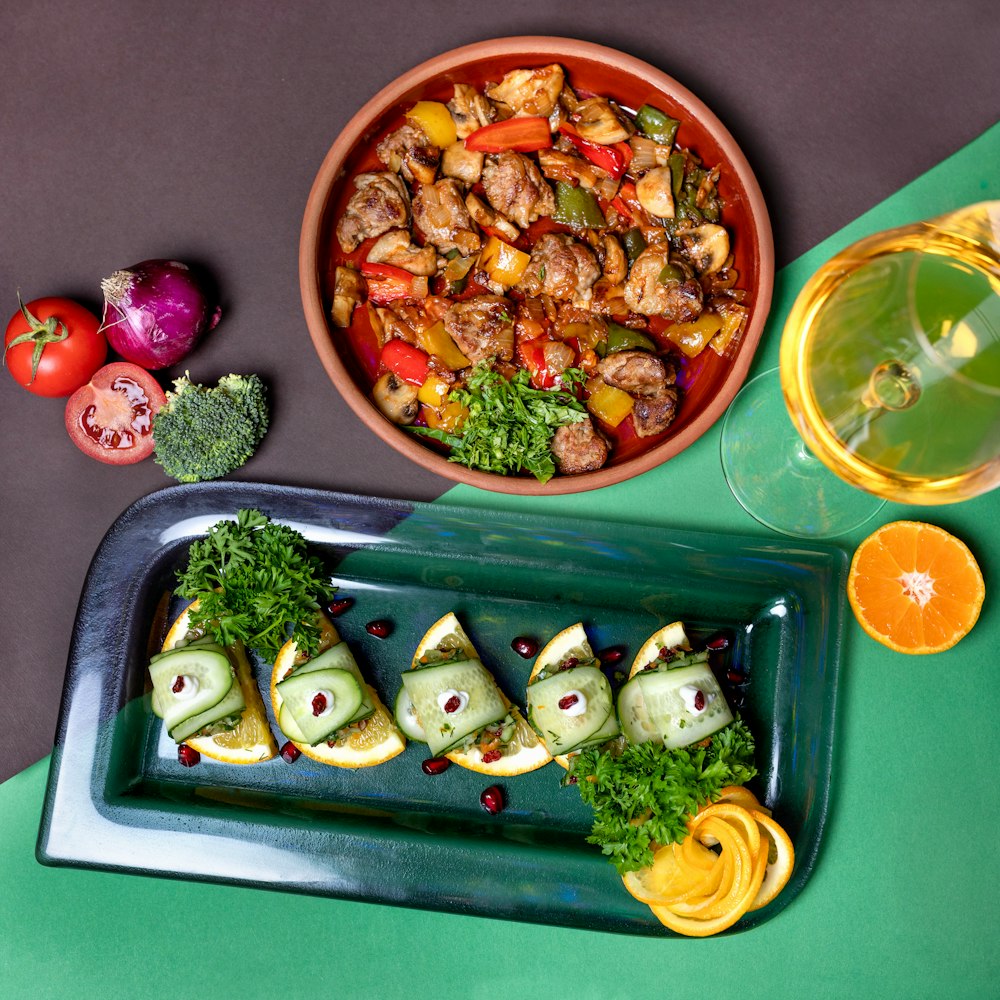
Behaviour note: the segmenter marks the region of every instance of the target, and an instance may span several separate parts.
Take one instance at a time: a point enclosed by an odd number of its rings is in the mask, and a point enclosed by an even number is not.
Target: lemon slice
[[[444,755],[452,762],[471,771],[495,777],[509,777],[534,771],[553,759],[518,709],[500,690],[500,696],[506,705],[515,725],[515,734],[510,743],[520,746],[514,753],[506,753],[496,760],[484,761],[482,752],[477,745],[461,751],[453,751]],[[431,626],[419,642],[412,661],[412,668],[418,667],[421,657],[433,649],[459,649],[466,657],[480,659],[479,655],[454,613],[449,612]]]
[[[241,721],[234,729],[212,736],[187,738],[184,742],[204,756],[227,763],[246,765],[273,759],[279,750],[269,727],[262,699],[252,675],[251,667],[242,644],[238,643],[226,648],[233,664],[236,677],[241,687],[246,705]],[[179,615],[168,631],[162,647],[163,652],[169,650],[188,635],[190,628],[190,611],[198,605],[196,601]]]
[[[570,657],[574,657],[582,663],[593,660],[595,656],[582,623],[575,623],[556,634],[538,653],[529,678],[529,684],[545,667],[557,665]],[[553,758],[563,769],[568,769],[571,754],[560,754]]]
[[[363,723],[350,727],[351,731],[345,740],[334,745],[322,742],[317,746],[290,740],[302,754],[318,762],[341,768],[354,769],[373,766],[389,760],[403,752],[406,743],[390,714],[371,685],[365,685],[376,711]],[[271,673],[270,696],[276,719],[280,713],[282,698],[276,686],[300,663],[295,642],[289,639],[278,653]],[[334,646],[340,639],[332,623],[326,620],[321,623],[321,642]]]
[[[634,658],[629,674],[630,679],[645,668],[651,662],[656,659],[661,648],[671,648],[680,647],[686,650],[690,650],[690,644],[682,622],[678,621],[667,625],[660,629],[647,639]]]

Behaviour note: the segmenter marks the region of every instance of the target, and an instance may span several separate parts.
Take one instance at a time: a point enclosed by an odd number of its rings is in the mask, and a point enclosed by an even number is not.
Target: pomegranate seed
[[[443,712],[450,714],[458,710],[461,704],[461,699],[456,695],[452,695],[445,703],[443,707]]]
[[[178,674],[171,688],[173,693],[180,693],[183,689],[185,684],[184,677]]]
[[[496,815],[502,811],[505,805],[503,792],[500,786],[494,785],[487,788],[481,793],[480,802],[483,808],[492,815]]]
[[[179,763],[186,767],[192,767],[200,762],[201,756],[198,751],[186,744],[181,743],[178,747],[177,753]]]
[[[735,684],[742,683],[744,679],[742,675],[735,671],[729,671],[727,674],[727,678],[730,682]]]
[[[483,763],[491,763],[501,759],[503,755],[501,750],[497,749],[488,751],[482,755],[482,759]]]
[[[661,647],[658,652],[658,658],[668,663],[676,657],[676,653],[671,649],[667,647]]]
[[[706,648],[712,650],[717,651],[726,650],[729,646],[729,639],[724,635],[720,635],[710,639],[706,644]]]
[[[290,741],[284,743],[280,750],[280,755],[286,762],[290,764],[295,762],[301,754],[300,750]]]
[[[529,658],[535,655],[538,649],[538,644],[536,640],[530,637],[524,636],[517,636],[511,643],[511,648],[520,656],[524,658]]]
[[[312,713],[316,718],[327,708],[327,698],[321,693],[316,693],[311,701]]]
[[[341,615],[351,607],[354,603],[354,599],[349,597],[345,597],[332,600],[327,606],[327,613],[331,616],[335,617]]]
[[[693,703],[696,711],[702,711],[705,706],[705,696],[703,691],[698,690],[695,695]]]
[[[366,626],[366,631],[373,636],[383,639],[388,637],[393,632],[393,625],[389,620],[383,619],[370,621]]]
[[[608,665],[612,665],[621,661],[624,655],[624,650],[620,647],[610,647],[599,652],[598,657],[603,664]]]
[[[447,757],[435,757],[427,759],[422,762],[421,767],[424,773],[431,776],[441,774],[450,766],[451,762]]]
[[[578,782],[578,778],[574,775],[570,775],[567,779],[567,783],[571,785],[576,785]]]
[[[572,656],[565,659],[560,665],[560,669],[564,670],[572,668],[578,665],[579,661],[578,658]]]
[[[559,699],[557,703],[559,708],[563,710],[569,709],[579,701],[578,695],[574,693],[570,693]]]

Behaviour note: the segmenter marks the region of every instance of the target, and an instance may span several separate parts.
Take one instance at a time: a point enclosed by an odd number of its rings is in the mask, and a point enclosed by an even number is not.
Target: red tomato
[[[79,304],[65,298],[47,297],[30,301],[12,317],[6,328],[4,361],[17,382],[34,394],[50,397],[67,397],[90,379],[106,358],[107,344],[98,318]]]
[[[65,423],[71,439],[85,454],[102,462],[118,465],[133,464],[149,456],[153,449],[152,425],[154,416],[166,402],[165,394],[153,377],[145,370],[131,363],[115,362],[100,368],[87,383],[73,393],[66,404]]]

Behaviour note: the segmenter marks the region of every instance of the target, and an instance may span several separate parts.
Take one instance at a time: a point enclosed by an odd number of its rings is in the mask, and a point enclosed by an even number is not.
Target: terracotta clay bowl
[[[499,492],[532,495],[579,492],[622,482],[662,464],[692,444],[720,418],[746,378],[771,302],[774,272],[772,235],[766,207],[752,170],[730,133],[701,101],[670,76],[641,60],[593,43],[555,37],[515,37],[481,42],[447,52],[404,73],[362,107],[335,140],[320,168],[307,201],[300,241],[300,288],[310,336],[327,373],[356,415],[378,436],[419,465],[448,479]],[[370,390],[377,377],[377,347],[363,338],[333,326],[329,316],[337,248],[334,229],[351,193],[350,178],[362,169],[384,169],[375,158],[374,147],[383,136],[402,123],[404,112],[419,99],[448,101],[457,81],[480,86],[515,68],[545,65],[554,62],[562,65],[573,88],[611,97],[630,110],[648,102],[681,121],[677,144],[690,148],[708,166],[721,165],[722,222],[729,232],[740,286],[747,291],[748,318],[739,344],[722,359],[708,348],[689,362],[685,390],[679,414],[664,437],[631,440],[613,452],[608,464],[596,472],[554,477],[543,485],[530,475],[505,476],[473,470],[452,461],[437,446],[387,421],[371,401]]]

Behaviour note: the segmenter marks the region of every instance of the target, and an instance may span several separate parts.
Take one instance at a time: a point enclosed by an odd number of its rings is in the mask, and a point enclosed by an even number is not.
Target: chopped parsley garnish
[[[653,863],[654,847],[681,841],[687,836],[687,820],[702,804],[714,800],[725,785],[743,785],[757,774],[753,764],[754,744],[751,732],[739,719],[713,735],[703,744],[670,750],[654,743],[628,744],[618,755],[597,749],[585,750],[571,759],[567,780],[574,779],[583,801],[594,809],[594,820],[589,842],[598,845],[620,873],[647,867]]]
[[[222,520],[209,529],[207,537],[191,544],[187,569],[178,575],[177,595],[198,600],[198,606],[191,614],[191,624],[204,627],[223,646],[239,640],[271,663],[285,641],[289,626],[300,651],[313,655],[318,649],[319,630],[314,621],[320,599],[328,601],[335,591],[319,559],[308,552],[305,537],[290,527],[272,522],[257,510],[239,510],[235,520]]]
[[[586,375],[575,369],[568,369],[561,374],[562,389],[536,389],[531,386],[528,372],[521,368],[509,380],[485,364],[479,364],[470,374],[465,388],[454,390],[449,397],[469,409],[468,415],[455,434],[418,426],[408,428],[414,432],[443,442],[452,448],[449,459],[474,469],[503,474],[526,470],[542,482],[547,482],[556,471],[550,445],[557,427],[587,419],[586,407],[575,396],[573,388],[586,380]]]

